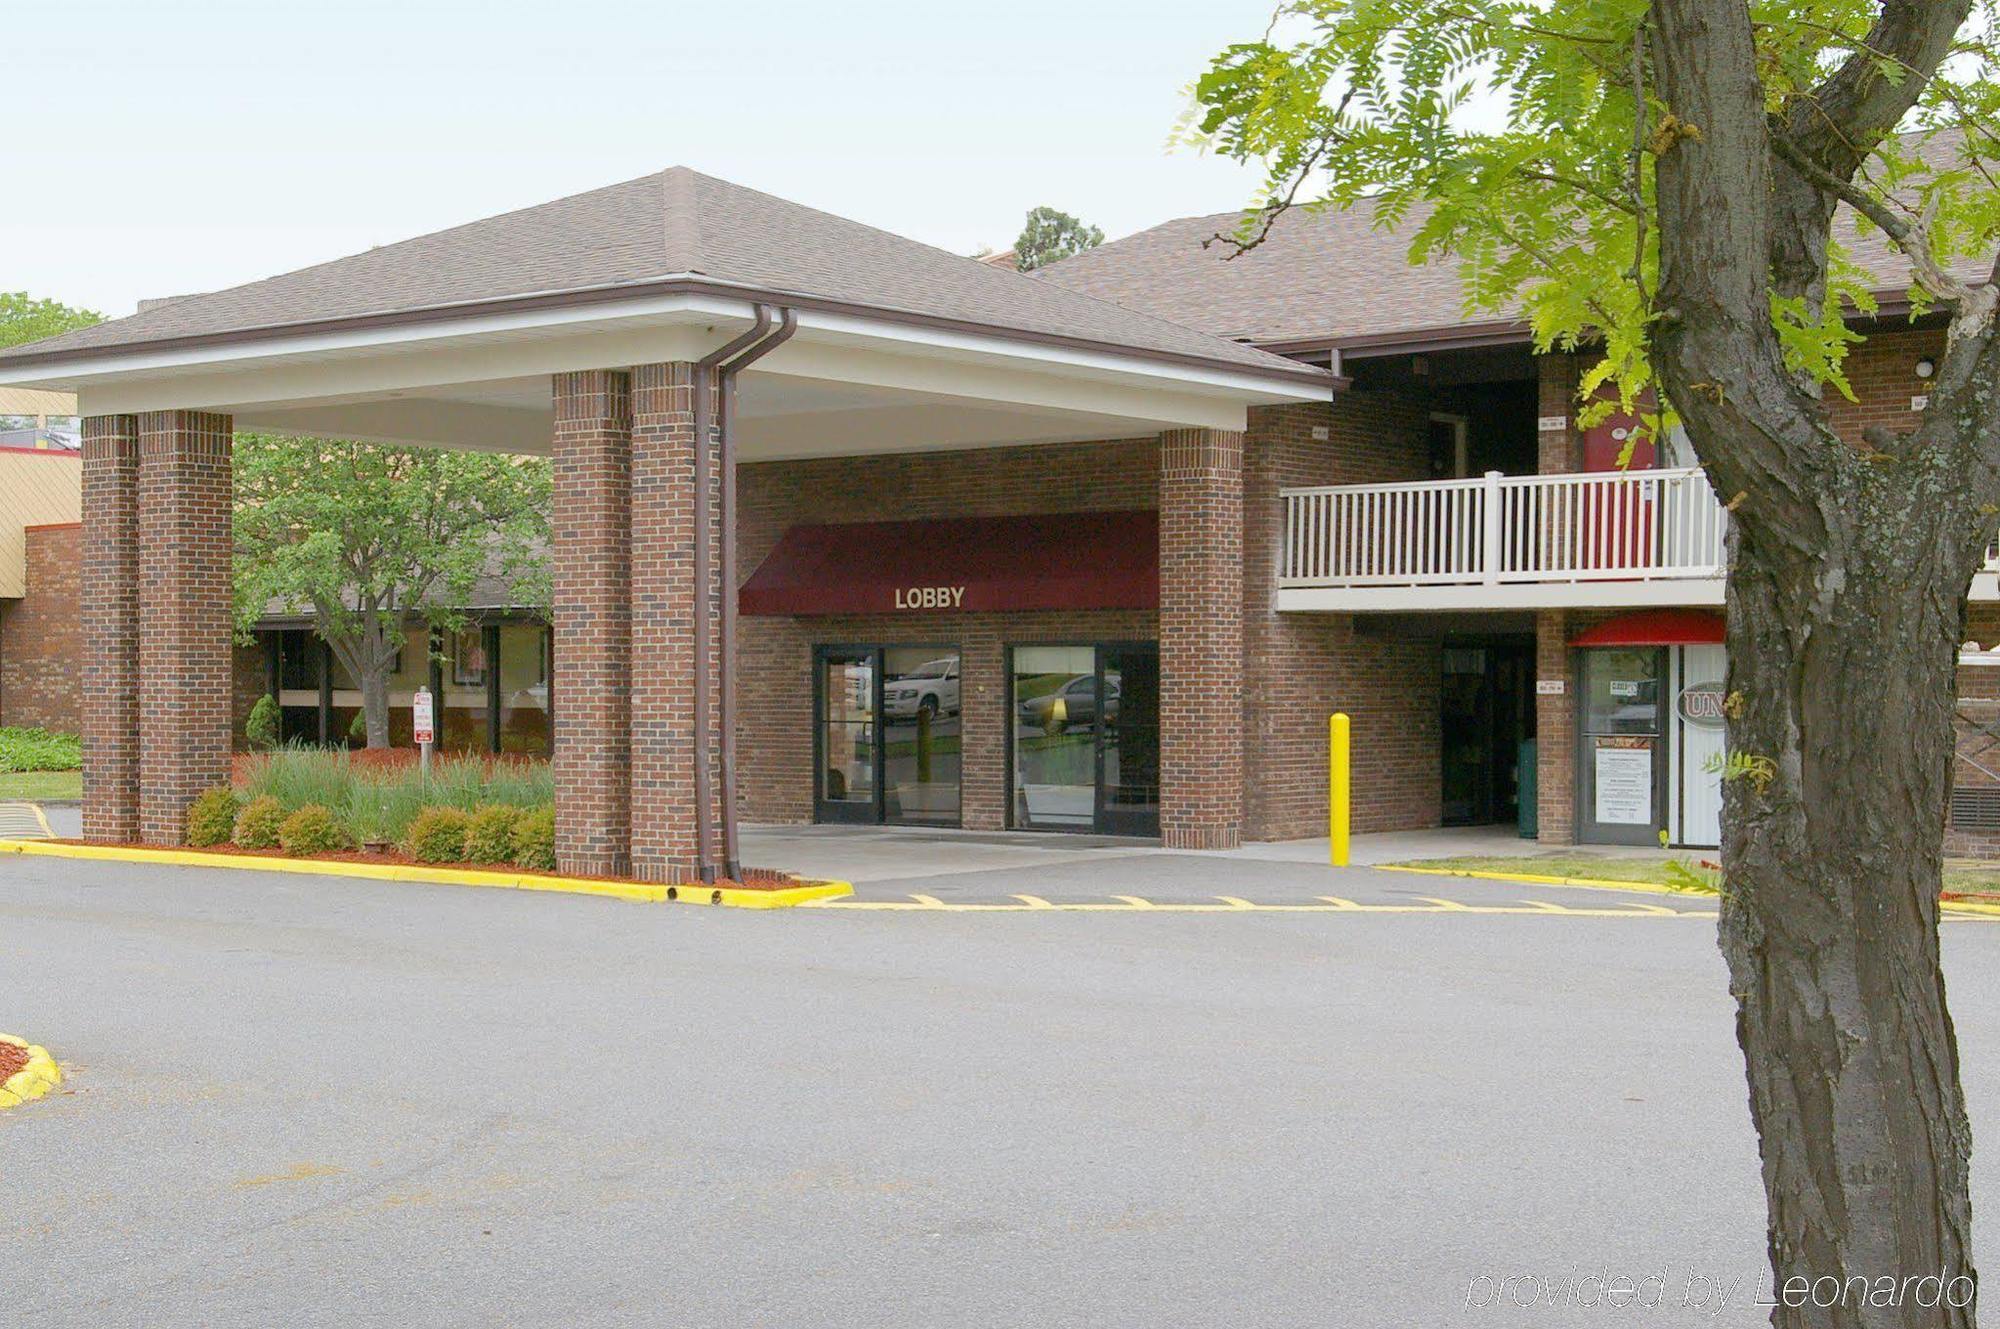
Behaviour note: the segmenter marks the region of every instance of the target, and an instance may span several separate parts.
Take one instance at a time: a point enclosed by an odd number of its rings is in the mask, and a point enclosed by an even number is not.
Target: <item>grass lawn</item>
[[[0,773],[0,800],[73,800],[81,798],[81,772],[76,770],[65,771]]]
[[[1575,854],[1518,857],[1493,857],[1471,856],[1407,861],[1399,866],[1466,872],[1493,872],[1640,882],[1669,886],[1678,884],[1670,875],[1667,860],[1607,857]],[[2000,864],[1991,865],[1947,864],[1944,873],[1944,889],[1956,892],[2000,892]],[[1682,861],[1715,862],[1715,851],[1689,851]]]

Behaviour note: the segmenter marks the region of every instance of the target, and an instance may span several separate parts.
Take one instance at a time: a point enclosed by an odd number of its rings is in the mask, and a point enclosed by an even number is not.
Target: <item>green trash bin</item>
[[[1521,742],[1517,752],[1517,823],[1519,836],[1524,839],[1538,839],[1538,772],[1537,757],[1538,749],[1536,740],[1530,739]]]

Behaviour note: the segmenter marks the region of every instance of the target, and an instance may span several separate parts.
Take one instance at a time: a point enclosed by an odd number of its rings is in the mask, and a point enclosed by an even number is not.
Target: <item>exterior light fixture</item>
[[[1930,379],[1936,372],[1935,362],[1929,358],[1923,358],[1916,363],[1915,374],[1920,379]]]

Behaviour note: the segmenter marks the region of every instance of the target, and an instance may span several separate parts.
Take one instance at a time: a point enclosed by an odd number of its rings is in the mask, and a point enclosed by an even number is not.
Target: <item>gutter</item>
[[[715,524],[711,501],[716,468],[717,440],[711,387],[721,366],[725,380],[731,376],[735,357],[764,340],[772,324],[769,309],[758,304],[753,327],[695,363],[692,373],[694,428],[693,578],[696,598],[693,659],[694,788],[696,807],[696,854],[699,879],[706,884],[715,882],[713,782],[709,758],[714,750],[709,707],[711,631],[709,600],[711,538]],[[725,580],[720,597],[726,610],[730,588]],[[725,502],[722,528],[727,539],[729,512]],[[724,690],[729,688],[730,674],[723,666]]]
[[[789,307],[780,309],[781,325],[775,333],[753,344],[722,365],[718,408],[719,416],[721,568],[720,729],[721,817],[725,874],[731,880],[743,882],[737,818],[737,662],[738,570],[736,544],[737,469],[734,426],[737,374],[790,339],[797,329],[797,313]],[[769,312],[759,305],[757,331],[769,328]]]
[[[799,311],[835,314],[918,328],[1008,339],[1028,344],[1101,353],[1296,384],[1323,380],[1323,370],[1294,362],[1258,364],[1217,356],[1140,347],[1101,339],[1041,331],[720,281],[690,273],[655,280],[512,296],[229,330],[42,351],[28,349],[0,355],[0,378],[14,370],[53,365],[81,365],[122,355],[221,347],[340,332],[358,332],[482,317],[591,306],[661,296],[706,296],[762,302]],[[1175,329],[1201,336],[1199,330],[1171,324]]]

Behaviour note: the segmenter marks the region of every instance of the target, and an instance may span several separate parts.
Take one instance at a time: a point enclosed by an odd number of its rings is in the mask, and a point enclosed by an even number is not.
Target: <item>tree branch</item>
[[[1953,306],[1953,336],[1977,333],[1990,325],[2000,304],[2000,287],[1994,278],[2000,275],[2000,257],[1987,281],[1973,284],[1953,275],[1938,262],[1929,239],[1939,201],[1934,194],[1914,220],[1901,216],[1882,198],[1822,168],[1784,134],[1774,131],[1770,137],[1774,152],[1821,190],[1850,206],[1880,228],[1911,262],[1915,280],[1940,302]]]

